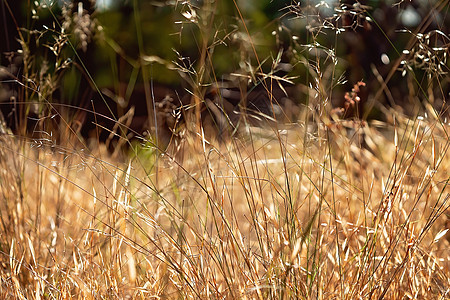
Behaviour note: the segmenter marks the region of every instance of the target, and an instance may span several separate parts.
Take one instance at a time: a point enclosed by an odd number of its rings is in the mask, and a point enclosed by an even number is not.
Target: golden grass
[[[69,135],[70,128],[54,106],[50,108],[51,115],[61,117],[62,139],[54,144],[52,135],[41,132],[44,138],[31,140],[2,132],[0,136],[0,299],[7,299],[124,299],[194,298],[241,299],[376,299],[445,299],[450,297],[449,206],[449,127],[428,107],[429,118],[409,119],[394,111],[386,112],[388,123],[347,121],[332,122],[328,120],[332,87],[336,84],[336,53],[317,46],[313,31],[307,57],[297,56],[297,62],[307,61],[314,87],[306,80],[308,100],[304,110],[314,122],[251,128],[221,144],[204,135],[200,118],[203,89],[214,76],[211,55],[216,44],[224,42],[212,32],[214,11],[212,1],[206,1],[202,10],[186,2],[180,12],[201,32],[199,65],[186,67],[181,62],[178,67],[191,90],[194,106],[190,107],[194,122],[186,121],[189,134],[179,140],[181,146],[175,151],[162,152],[149,146],[121,160],[114,159],[101,145],[92,153]],[[24,51],[24,89],[39,96],[40,100],[47,99],[58,83],[55,72],[44,82],[31,69],[41,70],[29,52]],[[243,49],[248,49],[240,64],[250,68],[243,73],[255,78],[263,73],[261,61],[238,5],[234,2],[242,23]],[[69,45],[79,59],[75,48],[62,31],[52,47],[56,56],[55,69],[67,67],[68,61],[60,55],[63,47]],[[143,47],[139,45],[140,69],[145,84],[149,83]],[[82,33],[94,28],[90,22],[73,24]],[[358,84],[344,98],[355,105]],[[29,83],[42,82],[41,90],[30,88]],[[258,68],[247,63],[245,56],[256,60]],[[27,94],[21,101],[31,104],[32,97]],[[66,10],[66,22],[76,18]],[[411,103],[419,100],[411,89]],[[442,74],[433,74],[433,78],[440,82]],[[24,49],[29,49],[23,36],[21,42]],[[81,49],[86,48],[87,40],[81,40]],[[273,59],[272,72],[280,61]],[[135,0],[134,15],[140,17]],[[319,30],[327,23],[319,20]],[[80,59],[84,72],[92,78]],[[434,91],[429,83],[430,99]],[[141,27],[136,17],[137,33]],[[205,14],[207,23],[198,16]],[[358,17],[367,17],[360,11]]]
[[[201,132],[183,141],[182,153],[157,155],[151,147],[121,163],[111,160],[105,150],[94,153],[48,146],[6,135],[1,136],[0,158],[1,224],[0,230],[1,298],[36,299],[44,298],[81,299],[114,298],[152,299],[161,298],[274,298],[363,299],[372,298],[403,299],[407,298],[442,299],[450,297],[448,224],[450,157],[447,152],[449,145],[448,126],[432,119],[410,120],[397,117],[395,125],[381,123],[352,123],[315,126],[298,124],[282,130],[251,128],[245,137],[235,138],[222,145],[202,138]]]

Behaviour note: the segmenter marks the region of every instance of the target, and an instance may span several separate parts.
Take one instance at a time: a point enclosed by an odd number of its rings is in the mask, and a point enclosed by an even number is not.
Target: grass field
[[[355,134],[349,135],[343,127],[317,128],[309,132],[300,123],[287,130],[276,131],[253,128],[246,139],[236,138],[225,144],[213,146],[199,136],[186,141],[182,156],[159,155],[152,149],[144,150],[133,158],[121,163],[109,160],[108,153],[101,150],[89,153],[67,148],[40,145],[33,141],[2,135],[1,152],[1,208],[2,298],[100,298],[104,297],[163,298],[358,298],[447,298],[449,293],[448,183],[450,171],[448,125],[428,120],[398,120],[395,127],[382,123],[383,132],[378,131],[376,124],[353,124]]]
[[[385,299],[450,299],[450,195],[449,191],[450,171],[448,105],[437,111],[419,92],[411,95],[411,103],[424,103],[415,115],[405,113],[394,106],[382,108],[383,117],[368,121],[359,116],[343,119],[337,117],[326,96],[335,82],[334,63],[311,55],[311,73],[316,84],[307,93],[312,95],[310,103],[300,106],[296,122],[278,123],[268,121],[260,126],[252,126],[243,119],[241,131],[222,139],[202,126],[199,110],[192,109],[192,123],[181,124],[178,136],[166,150],[142,136],[138,143],[121,138],[128,145],[126,155],[111,153],[103,143],[87,143],[74,129],[68,118],[48,100],[50,80],[36,79],[37,73],[27,75],[41,85],[41,89],[34,88],[26,81],[16,79],[17,87],[25,89],[24,103],[37,95],[60,122],[56,131],[33,131],[33,137],[0,127],[0,299],[7,299]],[[193,107],[199,107],[202,73],[191,77]],[[440,73],[425,92],[427,100],[433,99],[434,91],[449,83]],[[198,70],[207,71],[210,61],[206,53],[199,62]],[[345,96],[349,103],[359,95],[356,91]],[[405,84],[417,84],[410,75]],[[206,42],[199,51],[210,49]]]

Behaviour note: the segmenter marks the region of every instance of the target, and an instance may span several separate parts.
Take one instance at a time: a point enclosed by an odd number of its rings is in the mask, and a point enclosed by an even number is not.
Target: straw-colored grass
[[[304,21],[308,29],[308,45],[300,44],[295,36],[280,26],[274,34],[290,34],[293,43],[292,60],[305,68],[305,80],[296,83],[306,103],[296,103],[296,121],[251,127],[243,122],[248,116],[243,113],[238,131],[215,140],[218,130],[204,126],[202,115],[207,87],[220,82],[212,64],[213,49],[232,39],[241,48],[238,77],[263,85],[262,78],[277,82],[290,82],[296,78],[275,76],[282,55],[260,58],[251,33],[236,1],[234,1],[238,26],[222,37],[214,22],[217,5],[215,1],[171,2],[182,16],[179,36],[189,35],[183,26],[192,27],[200,55],[195,64],[182,57],[171,65],[185,81],[192,104],[179,109],[184,118],[176,129],[178,135],[165,152],[149,142],[136,148],[119,125],[112,130],[129,149],[129,155],[117,158],[120,149],[111,155],[102,144],[87,146],[84,140],[76,136],[74,124],[58,105],[49,104],[65,70],[75,61],[92,86],[100,91],[77,52],[85,50],[95,28],[99,41],[107,34],[83,11],[84,23],[69,9],[63,10],[65,23],[61,25],[50,4],[36,1],[33,5],[52,14],[55,22],[52,30],[30,30],[27,34],[54,34],[54,45],[46,45],[55,56],[43,57],[42,66],[28,50],[28,41],[20,34],[24,69],[21,79],[9,74],[9,84],[20,90],[18,103],[25,108],[16,114],[22,123],[15,136],[0,123],[0,299],[157,299],[161,298],[230,299],[450,299],[449,191],[450,169],[448,107],[445,98],[447,64],[441,59],[429,59],[428,82],[416,79],[410,54],[419,39],[421,49],[429,48],[427,56],[446,59],[448,50],[422,43],[423,34],[411,34],[410,48],[402,51],[388,78],[379,77],[380,92],[367,103],[382,112],[378,117],[387,121],[363,121],[357,109],[352,120],[340,120],[331,104],[333,89],[344,81],[337,56],[338,35],[349,28],[339,28],[340,14],[357,14],[356,21],[371,19],[363,6],[339,6],[339,14],[322,21],[316,5]],[[138,59],[130,63],[133,76],[129,85],[131,91],[141,73],[149,112],[155,113],[156,105],[149,93],[153,87],[149,64],[163,59],[151,56],[143,46],[139,8],[135,0],[133,4],[139,47]],[[407,75],[404,84],[410,87],[409,106],[424,110],[421,118],[406,117],[392,102],[390,109],[377,102],[383,92],[392,98],[387,83],[400,66]],[[25,136],[28,105],[35,105],[40,122],[32,133],[39,139]],[[318,42],[319,33],[327,30],[335,35],[334,49],[327,49]],[[358,104],[360,82],[344,96],[346,109]],[[83,33],[77,48],[65,32],[74,26],[74,35]],[[300,20],[305,16],[300,3],[289,7]],[[438,112],[430,104],[438,93],[442,99],[442,110]],[[444,11],[445,1],[437,1],[434,7],[439,13]],[[123,55],[119,46],[106,39],[114,52]],[[263,73],[271,58],[274,64],[268,75]],[[45,122],[59,119],[55,127],[45,127]],[[151,123],[157,129],[156,115],[150,115]],[[73,58],[62,56],[68,47]],[[54,61],[54,70],[42,67]]]
[[[306,129],[301,124],[282,130],[251,128],[245,138],[236,138],[214,147],[199,134],[184,141],[184,156],[158,155],[150,148],[121,164],[109,160],[107,152],[87,153],[55,147],[31,147],[37,143],[5,135],[1,136],[1,196],[1,298],[8,298],[143,298],[310,298],[331,299],[380,298],[399,299],[410,298],[443,299],[449,296],[448,208],[449,204],[448,174],[450,166],[448,125],[431,120],[399,120],[393,127],[383,123],[383,132],[376,129],[381,124],[340,124]]]

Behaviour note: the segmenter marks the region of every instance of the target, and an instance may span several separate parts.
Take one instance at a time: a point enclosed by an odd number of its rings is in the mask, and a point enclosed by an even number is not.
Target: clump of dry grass
[[[202,56],[197,66],[191,65],[180,71],[189,78],[193,105],[184,108],[187,114],[192,111],[191,119],[187,118],[189,133],[184,136],[176,150],[164,150],[151,143],[120,160],[111,156],[101,144],[92,152],[80,146],[78,137],[55,107],[49,106],[52,113],[60,117],[65,139],[56,143],[50,133],[39,139],[30,139],[2,132],[0,144],[0,190],[3,199],[0,203],[0,294],[2,298],[38,299],[43,298],[302,298],[390,298],[448,298],[450,293],[448,239],[449,209],[449,124],[429,105],[424,105],[427,113],[417,119],[385,107],[385,121],[341,120],[331,107],[329,94],[337,83],[336,53],[313,42],[305,47],[312,53],[306,65],[312,79],[306,91],[309,101],[302,109],[299,121],[286,125],[270,123],[272,126],[254,127],[244,121],[238,134],[220,143],[205,134],[200,118],[200,109],[208,80],[214,77],[211,57],[213,46],[208,44],[208,21],[215,16],[209,2],[203,16],[188,1],[182,9],[185,17],[197,26],[204,35],[199,47]],[[247,71],[241,70],[243,77],[253,80],[260,76],[276,81],[281,79],[271,74],[264,74],[255,48],[247,46]],[[358,102],[359,87],[364,85],[358,83],[345,97],[348,108]],[[329,20],[324,22],[317,18],[320,30],[341,28]],[[32,94],[48,106],[48,95],[28,87]],[[248,31],[240,34],[248,39],[253,47]]]
[[[90,155],[61,148],[33,149],[30,142],[2,135],[1,158],[2,224],[1,228],[2,298],[74,297],[79,298],[118,297],[148,298],[152,297],[249,298],[276,297],[402,298],[406,297],[445,298],[449,293],[448,222],[449,192],[448,125],[429,120],[398,119],[394,127],[383,123],[383,131],[377,130],[377,123],[356,129],[366,147],[359,146],[341,127],[320,128],[307,132],[308,146],[303,138],[306,129],[301,126],[279,133],[255,128],[250,133],[252,140],[235,139],[228,144],[215,147],[198,137],[205,147],[182,161],[165,154],[157,160],[158,168],[148,164],[155,152],[137,157],[125,164],[110,163],[106,154],[97,153]]]

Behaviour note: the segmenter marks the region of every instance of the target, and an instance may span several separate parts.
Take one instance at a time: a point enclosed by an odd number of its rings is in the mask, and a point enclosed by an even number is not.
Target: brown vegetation
[[[411,47],[401,53],[391,75],[379,72],[373,64],[371,81],[353,80],[346,90],[333,90],[343,84],[337,52],[319,44],[321,30],[336,37],[344,31],[373,26],[367,6],[337,3],[332,18],[315,6],[301,7],[293,4],[287,9],[298,18],[309,17],[308,44],[296,43],[297,37],[281,26],[274,34],[277,41],[286,33],[293,44],[289,47],[282,45],[277,55],[267,58],[270,68],[261,60],[238,3],[234,1],[239,27],[224,37],[213,31],[216,1],[203,1],[200,8],[187,1],[172,8],[185,18],[183,26],[195,26],[199,58],[194,65],[180,54],[177,61],[169,63],[160,58],[145,56],[142,48],[132,64],[134,77],[125,85],[117,78],[114,89],[99,88],[82,61],[69,61],[62,52],[69,43],[76,54],[89,48],[95,35],[85,35],[99,29],[92,11],[84,19],[73,6],[64,10],[67,31],[74,26],[79,44],[73,43],[61,28],[53,28],[54,43],[45,45],[57,56],[42,62],[28,52],[31,41],[21,40],[22,78],[7,68],[1,68],[11,108],[0,123],[0,299],[123,299],[190,298],[307,299],[447,299],[450,295],[449,211],[450,137],[446,96],[448,65],[446,60],[428,60],[424,66],[412,63],[429,45],[429,57],[448,57],[448,47],[431,47],[449,39],[442,30],[437,34],[441,39],[425,42],[426,31],[411,33]],[[234,35],[232,42],[240,45],[241,68],[224,80],[217,80],[213,63],[213,50]],[[74,65],[84,72],[85,85],[76,103],[64,103],[63,74]],[[184,88],[181,92],[153,82],[148,61],[157,62],[184,79]],[[402,84],[411,89],[407,102],[385,103],[394,98],[389,81],[398,68],[408,73]],[[302,65],[307,70],[303,84],[287,73]],[[425,72],[426,90],[417,79],[419,72]],[[435,1],[434,12],[443,12],[442,1]],[[378,117],[365,118],[375,106]],[[76,30],[82,20],[90,26]],[[142,74],[142,86],[136,83],[138,73]],[[109,41],[124,60],[126,55]]]

